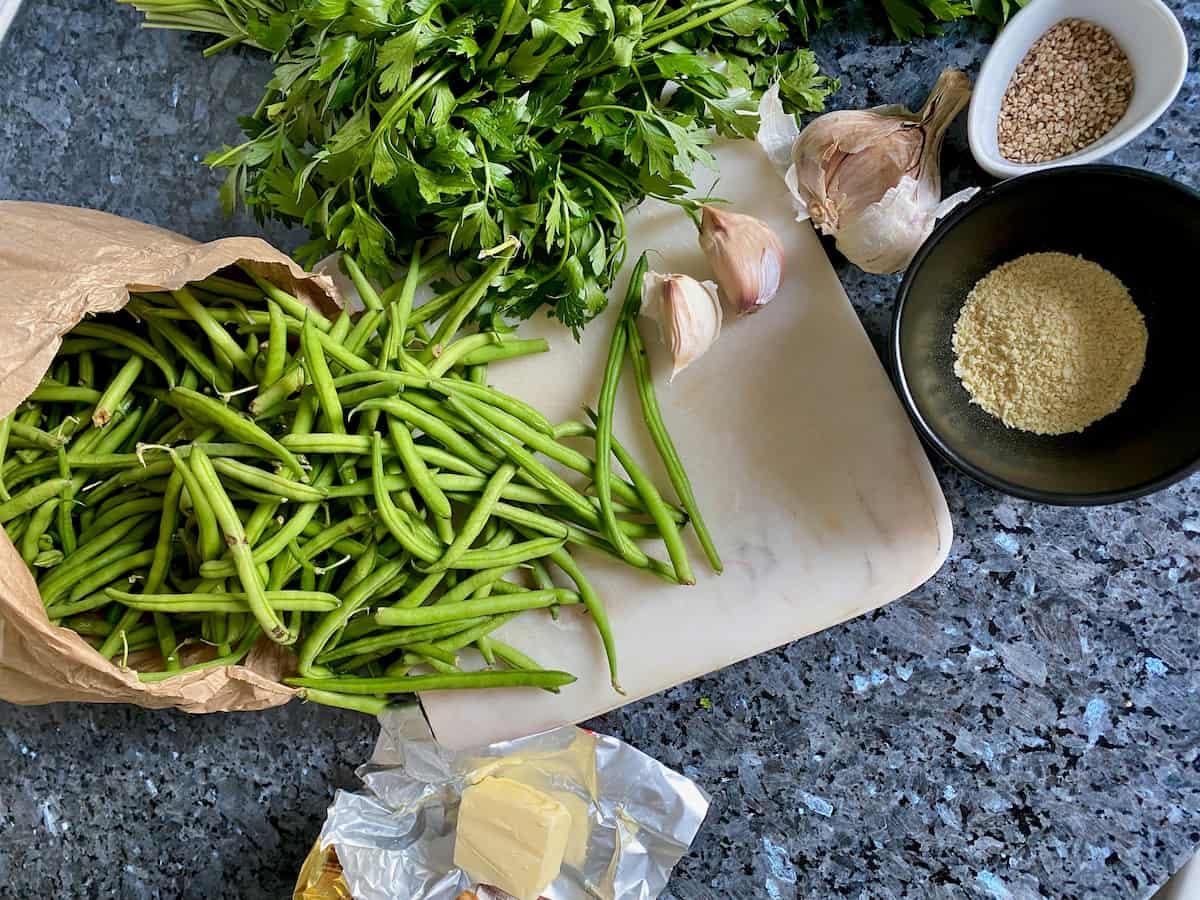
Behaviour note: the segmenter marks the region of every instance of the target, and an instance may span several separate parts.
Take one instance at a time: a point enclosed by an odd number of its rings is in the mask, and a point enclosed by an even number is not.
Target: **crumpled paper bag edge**
[[[54,360],[63,335],[87,314],[118,311],[128,302],[130,290],[172,290],[238,263],[245,263],[259,275],[326,312],[341,306],[337,290],[329,276],[308,274],[284,254],[259,237],[229,237],[202,244],[168,230],[94,210],[20,201],[0,201],[0,347],[0,417],[9,414],[37,385]],[[279,682],[293,660],[288,651],[263,638],[242,665],[201,670],[154,683],[140,683],[135,672],[108,662],[75,632],[50,624],[32,575],[6,533],[0,528],[0,698],[23,706],[65,701],[131,703],[148,708],[174,708],[193,713],[261,709],[287,703],[297,692]]]

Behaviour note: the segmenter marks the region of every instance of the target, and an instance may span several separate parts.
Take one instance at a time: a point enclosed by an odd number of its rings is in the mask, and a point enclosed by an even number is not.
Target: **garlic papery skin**
[[[947,128],[970,100],[970,79],[960,70],[944,70],[922,109],[916,114],[896,105],[869,110],[845,110],[820,116],[799,133],[791,145],[791,162],[785,177],[802,219],[808,217],[821,232],[836,237],[838,249],[854,264],[877,275],[903,271],[940,218],[976,193],[974,187],[941,200],[940,154]],[[784,114],[776,93],[766,92],[760,105],[760,142],[778,166],[782,144],[795,128],[794,120]]]
[[[723,316],[716,283],[700,282],[690,276],[679,274],[665,275],[651,271],[646,273],[643,279],[642,298],[642,313],[657,321],[660,337],[671,353],[673,369],[669,381],[702,356],[716,341],[720,333]]]
[[[701,209],[699,243],[713,271],[721,299],[740,316],[758,311],[775,297],[779,290],[783,278],[784,256],[782,244],[767,224],[754,217],[705,205]]]

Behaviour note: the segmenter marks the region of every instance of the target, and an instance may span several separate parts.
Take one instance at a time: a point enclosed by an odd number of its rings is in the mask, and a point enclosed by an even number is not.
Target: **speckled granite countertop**
[[[1146,500],[1100,510],[1059,510],[1006,499],[939,465],[957,534],[949,562],[927,586],[878,612],[590,722],[685,771],[715,795],[710,820],[671,884],[672,898],[1145,897],[1200,845],[1200,477]],[[123,707],[56,706],[31,710],[0,705],[0,896],[278,898],[286,895],[336,787],[354,785],[353,768],[369,754],[376,729],[370,719],[293,703],[266,713],[201,717]],[[207,150],[238,137],[233,117],[256,100],[268,66],[260,56],[237,52],[206,63],[196,38],[137,30],[135,13],[108,0],[28,0],[0,53],[0,197],[83,204],[158,223],[204,239],[257,228],[244,218],[225,221],[216,207],[216,180],[197,163]],[[958,27],[944,38],[907,46],[893,44],[858,15],[844,29],[824,31],[815,46],[824,64],[844,80],[838,105],[920,100],[943,64],[977,68],[989,30]],[[1193,45],[1193,70],[1171,113],[1117,158],[1200,186],[1200,1],[1170,0]],[[873,340],[882,348],[897,282],[841,268],[847,288]],[[945,154],[952,188],[977,180],[959,122]],[[267,235],[287,247],[297,236],[267,228]]]

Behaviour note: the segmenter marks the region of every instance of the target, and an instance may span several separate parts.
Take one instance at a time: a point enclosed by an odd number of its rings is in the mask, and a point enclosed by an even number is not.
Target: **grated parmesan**
[[[1123,283],[1099,264],[1063,253],[1035,253],[1004,263],[982,279],[971,291],[953,332],[954,370],[974,402],[1012,428],[1050,436],[1078,432],[1120,408],[1143,372],[1148,336],[1144,319]]]

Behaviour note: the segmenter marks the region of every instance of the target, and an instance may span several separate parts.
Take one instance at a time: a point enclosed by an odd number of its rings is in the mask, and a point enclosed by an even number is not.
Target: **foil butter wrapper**
[[[541,894],[548,900],[652,900],[665,889],[673,867],[686,852],[708,813],[709,797],[694,782],[617,739],[570,726],[469,751],[452,752],[438,745],[416,707],[386,712],[380,719],[382,730],[372,759],[357,771],[366,790],[337,792],[319,839],[320,849],[335,848],[347,887],[355,900],[456,900],[461,892],[479,889],[470,875],[453,865],[459,802],[464,788],[488,775],[514,779],[551,795],[571,811],[572,829],[560,875]],[[479,896],[508,897],[498,891],[484,891]]]

